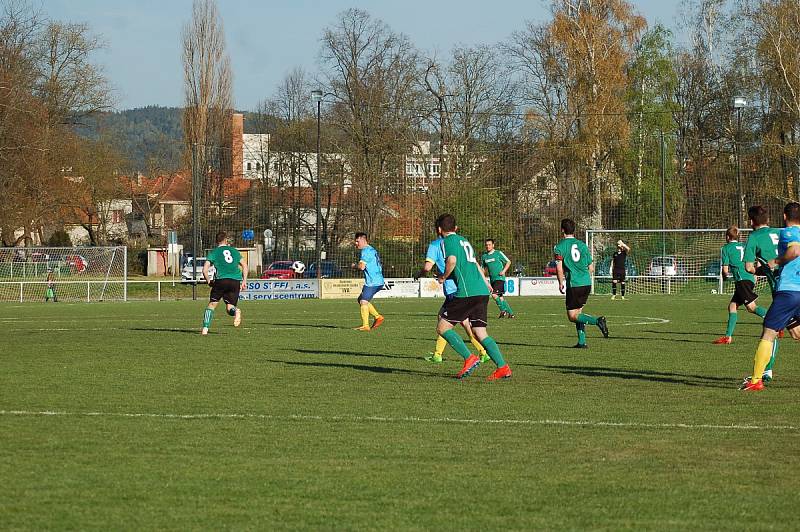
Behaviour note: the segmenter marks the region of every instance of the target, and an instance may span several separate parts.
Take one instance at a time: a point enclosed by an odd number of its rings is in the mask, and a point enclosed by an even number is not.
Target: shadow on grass
[[[127,329],[133,331],[156,332],[164,332],[186,334],[190,334],[200,336],[200,332],[199,329],[173,328],[144,327],[143,327],[136,327]],[[213,331],[209,331],[209,334],[218,334]]]
[[[310,328],[325,329],[348,329],[351,327],[346,327],[334,325],[326,324],[297,323],[282,323],[260,322],[250,322],[253,324],[263,325],[267,326],[286,327]]]
[[[351,356],[373,358],[405,359],[416,358],[412,357],[399,355],[393,355],[377,353],[368,353],[355,351],[335,350],[305,349],[284,349],[284,351],[306,354],[310,354],[327,355],[325,354]]]
[[[676,384],[701,387],[730,389],[736,381],[730,378],[668,372],[663,372],[648,370],[636,370],[617,368],[582,366],[560,366],[518,363],[517,365],[557,372],[568,375],[577,375],[591,377],[611,378],[625,380],[635,380]]]
[[[320,362],[307,362],[264,359],[267,362],[292,366],[343,369],[351,369],[370,373],[383,374],[413,375],[423,377],[452,379],[452,376],[439,375],[420,371],[396,368],[381,367],[355,364]]]

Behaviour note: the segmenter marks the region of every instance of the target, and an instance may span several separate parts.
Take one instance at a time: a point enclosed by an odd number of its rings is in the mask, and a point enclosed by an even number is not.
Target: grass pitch
[[[604,341],[595,327],[588,327],[589,350],[572,350],[576,332],[566,322],[561,299],[512,298],[518,320],[491,320],[490,328],[515,372],[511,381],[487,383],[492,364],[485,365],[463,383],[453,380],[461,359],[448,348],[444,365],[430,365],[420,358],[433,349],[436,300],[376,301],[388,321],[374,333],[357,333],[358,311],[353,301],[245,302],[242,329],[219,310],[208,338],[198,335],[204,302],[4,305],[0,309],[3,338],[0,360],[0,528],[7,529],[647,529],[796,529],[800,514],[800,413],[797,407],[800,373],[797,343],[783,340],[775,380],[764,393],[747,395],[736,388],[750,368],[760,326],[755,316],[741,314],[733,346],[714,346],[709,342],[724,332],[727,297],[690,299],[633,296],[626,302],[590,297],[587,312],[607,315],[612,337]]]

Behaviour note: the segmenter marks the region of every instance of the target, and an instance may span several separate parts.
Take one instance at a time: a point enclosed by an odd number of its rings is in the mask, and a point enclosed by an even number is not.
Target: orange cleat
[[[712,343],[716,345],[724,345],[731,344],[732,342],[732,338],[728,336],[723,336],[713,341]]]
[[[473,354],[469,354],[471,355],[466,359],[462,368],[460,372],[456,376],[457,379],[462,379],[468,377],[480,364],[480,358]]]
[[[764,390],[763,380],[758,380],[760,381],[753,383],[751,380],[749,383],[745,383],[741,389],[743,391],[752,392],[756,392]]]
[[[359,327],[354,328],[355,331],[368,332],[371,330],[370,327],[361,326]]]
[[[506,379],[511,377],[512,373],[508,364],[507,364],[502,367],[497,368],[487,379],[491,381],[493,380]]]
[[[371,327],[371,329],[375,329],[382,325],[384,321],[384,317],[383,316],[379,316],[377,317],[376,317]]]

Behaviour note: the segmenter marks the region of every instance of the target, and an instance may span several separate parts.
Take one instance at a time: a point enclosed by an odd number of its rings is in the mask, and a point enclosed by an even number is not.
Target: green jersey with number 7
[[[217,247],[208,254],[207,260],[216,268],[215,279],[226,279],[243,280],[242,272],[239,266],[242,256],[240,252],[235,247],[225,245]]]
[[[561,240],[554,248],[555,260],[562,261],[566,280],[566,287],[571,288],[591,285],[591,276],[589,270],[589,265],[593,262],[588,248],[585,243],[573,237],[569,237]]]
[[[456,298],[463,298],[484,295],[488,296],[490,292],[472,246],[468,240],[455,233],[451,233],[444,238],[442,243],[445,257],[455,256],[457,265],[449,277],[457,284]]]

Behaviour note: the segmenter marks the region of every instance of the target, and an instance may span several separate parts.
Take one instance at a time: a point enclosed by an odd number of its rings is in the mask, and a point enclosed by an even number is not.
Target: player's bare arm
[[[210,285],[213,281],[210,279],[209,270],[210,272],[211,262],[209,261],[205,261],[203,266],[202,273],[204,279],[206,283]]]
[[[730,275],[729,265],[723,265],[722,268],[722,274],[724,278],[728,278]]]
[[[429,260],[426,260],[423,266],[413,277],[415,280],[425,276],[433,269],[434,263]]]
[[[565,293],[565,277],[564,272],[563,265],[562,261],[557,259],[556,262],[556,272],[559,285],[559,290],[562,294]]]
[[[800,243],[792,242],[787,249],[783,256],[776,258],[776,265],[782,266],[800,256]]]
[[[247,281],[248,267],[244,257],[242,257],[239,262],[239,266],[242,272],[241,290],[245,290]]]

